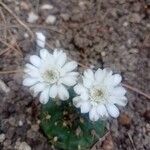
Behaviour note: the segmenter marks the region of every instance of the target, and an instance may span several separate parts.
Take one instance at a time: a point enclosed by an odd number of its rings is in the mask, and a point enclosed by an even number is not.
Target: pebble
[[[135,13],[133,13],[130,17],[130,21],[134,23],[140,23],[142,18],[141,17],[139,14]]]
[[[40,8],[40,9],[45,10],[49,10],[53,9],[53,6],[50,4],[43,4]]]
[[[1,89],[6,93],[10,92],[10,88],[1,80],[0,81],[0,89]]]
[[[5,139],[5,134],[0,134],[0,143],[2,143]]]
[[[20,119],[18,123],[18,124],[20,127],[23,126],[23,123]]]
[[[30,12],[28,15],[28,19],[26,20],[30,23],[34,23],[38,20],[39,16],[33,12]]]
[[[66,13],[63,13],[60,15],[64,21],[68,21],[70,19],[70,15]]]
[[[8,121],[11,126],[16,126],[16,121],[14,117],[10,117]]]
[[[56,17],[54,15],[50,15],[46,18],[45,22],[48,24],[54,24],[56,20]]]
[[[35,124],[31,126],[31,129],[36,132],[37,131],[39,130],[39,124]]]
[[[30,6],[25,2],[23,0],[20,4],[21,10],[29,10],[30,8]]]
[[[31,148],[26,142],[22,142],[22,144],[21,142],[18,148],[18,150],[31,150]]]
[[[130,24],[128,22],[124,22],[123,25],[125,27],[126,27]]]

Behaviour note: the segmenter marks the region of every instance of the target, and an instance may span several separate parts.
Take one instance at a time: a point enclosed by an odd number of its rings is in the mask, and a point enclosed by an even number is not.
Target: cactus
[[[103,136],[106,132],[106,125],[104,121],[91,122],[86,115],[80,114],[79,110],[75,108],[70,100],[66,102],[57,103],[55,100],[51,100],[45,105],[43,105],[41,116],[41,128],[48,139],[51,145],[52,145],[58,149],[63,150],[86,150],[90,149],[93,144],[98,141],[99,138]]]

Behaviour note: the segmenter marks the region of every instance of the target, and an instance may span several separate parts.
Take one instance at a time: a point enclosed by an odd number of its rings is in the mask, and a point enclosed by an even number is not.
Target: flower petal
[[[40,56],[43,61],[44,59],[44,63],[45,67],[47,65],[54,65],[54,59],[52,55],[52,53],[51,55],[47,49],[43,49],[41,50],[40,51]]]
[[[58,50],[56,47],[56,50],[55,48],[53,52],[53,56],[56,60],[57,58],[62,52],[62,50]]]
[[[86,92],[82,92],[80,96],[83,101],[87,101],[89,98],[89,94]]]
[[[95,107],[94,107],[90,110],[89,115],[89,117],[91,121],[97,121],[99,118],[99,116],[97,112]]]
[[[36,42],[39,47],[44,48],[45,46],[45,42],[46,38],[42,32],[37,32],[36,34],[37,38]]]
[[[97,112],[99,115],[101,119],[105,119],[109,117],[108,113],[105,106],[103,105],[98,105],[97,108]]]
[[[60,82],[68,86],[72,86],[76,84],[76,80],[78,79],[72,76],[66,76],[60,79],[62,81]]]
[[[114,87],[118,85],[118,83],[119,85],[122,79],[121,75],[117,74],[113,75],[112,75],[110,79],[112,80],[111,83],[112,86]]]
[[[37,96],[39,92],[43,91],[46,87],[46,84],[44,83],[38,83],[36,84],[31,87],[30,88],[31,91],[34,97],[36,97]]]
[[[94,80],[94,74],[92,70],[90,69],[86,69],[88,70],[84,71],[84,77],[90,80],[91,80],[92,83]]]
[[[34,78],[40,78],[40,74],[38,69],[37,68],[30,64],[26,64],[26,68],[24,70],[25,73]]]
[[[67,58],[66,54],[62,52],[63,53],[60,53],[56,59],[56,65],[60,67],[62,67],[65,63]]]
[[[55,98],[57,95],[57,85],[55,84],[50,88],[50,92],[49,95],[51,98]]]
[[[65,87],[61,84],[60,84],[58,88],[58,95],[61,100],[67,100],[69,97],[69,93]]]
[[[23,81],[23,85],[26,86],[31,86],[39,82],[36,78],[25,78]]]
[[[112,95],[116,96],[120,97],[118,96],[124,96],[126,93],[125,87],[124,89],[122,86],[118,86],[114,88],[111,90],[111,95],[114,96]]]
[[[112,104],[116,104],[122,106],[126,106],[128,101],[126,97],[124,96],[120,97],[113,96],[109,97],[109,100],[108,101]]]
[[[105,83],[105,84],[110,86],[111,87],[116,87],[119,83],[120,85],[120,83],[122,79],[121,75],[117,74],[109,76],[106,76],[104,83]]]
[[[88,78],[84,78],[83,76],[83,85],[87,88],[91,88],[92,87],[94,83],[93,80],[92,80]]]
[[[95,79],[97,82],[101,82],[104,77],[104,75],[103,70],[99,68],[95,73]]]
[[[37,55],[34,55],[30,56],[30,62],[36,67],[40,67],[41,65],[41,61],[40,57],[36,56]]]
[[[73,100],[73,105],[78,108],[81,107],[82,103],[82,101],[80,97],[81,96],[76,96],[78,97],[74,97]]]
[[[66,63],[63,67],[62,69],[66,72],[69,72],[73,70],[77,67],[77,63],[75,61],[71,61],[71,62]]]
[[[84,92],[86,92],[86,88],[81,84],[78,84],[74,87],[74,91],[79,95],[80,95]]]
[[[49,100],[49,87],[47,88],[43,91],[41,93],[39,99],[42,104],[46,104]]]
[[[119,111],[117,107],[113,104],[110,104],[106,105],[107,110],[110,115],[115,118],[117,118],[119,115]]]
[[[81,106],[81,113],[88,113],[90,111],[91,107],[90,103],[88,102],[83,102]]]

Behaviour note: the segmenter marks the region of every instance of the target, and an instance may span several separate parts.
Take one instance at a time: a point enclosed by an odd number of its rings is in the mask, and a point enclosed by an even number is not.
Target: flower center
[[[93,102],[99,103],[103,101],[104,101],[105,94],[103,90],[101,89],[97,89],[95,88],[90,91],[90,96]]]
[[[49,69],[51,70],[46,70],[43,74],[43,78],[46,82],[51,83],[51,84],[56,82],[58,80],[59,76],[59,72],[58,71],[54,69]]]

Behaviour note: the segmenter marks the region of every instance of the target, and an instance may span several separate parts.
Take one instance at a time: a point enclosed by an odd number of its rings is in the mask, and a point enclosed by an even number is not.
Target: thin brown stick
[[[10,47],[7,48],[0,52],[0,56],[6,53],[7,51],[8,53],[9,48]]]
[[[134,150],[136,150],[136,148],[133,140],[130,134],[128,133],[127,133],[130,141]]]
[[[4,7],[2,8],[6,8],[4,9],[7,10],[10,14],[11,15],[15,18],[17,22],[27,30],[31,36],[31,40],[35,39],[34,38],[34,35],[30,28],[22,21],[18,18],[18,16],[14,14],[12,10],[10,10],[10,8],[1,1],[0,0],[0,5]]]
[[[0,8],[0,13],[5,24],[4,35],[5,39],[7,39],[7,31],[6,26],[7,22],[6,21],[5,16],[2,10]]]
[[[124,88],[128,88],[128,89],[133,91],[149,99],[150,99],[150,95],[147,94],[136,88],[124,83],[122,83],[122,86],[126,87]]]
[[[61,35],[64,35],[64,33],[59,31],[52,27],[43,25],[39,25],[25,24],[27,25],[31,28],[40,28],[50,30],[50,31],[55,32]],[[0,30],[2,30],[6,27],[7,28],[20,28],[20,26],[18,25],[6,25],[6,26],[1,24],[0,26]]]
[[[0,42],[7,46],[9,47],[7,48],[10,48],[16,51],[22,56],[22,54],[18,49],[14,48],[14,46],[10,44],[7,43],[1,39],[0,38]]]
[[[20,69],[16,70],[12,70],[4,71],[0,71],[0,74],[11,74],[21,72],[23,71]]]

